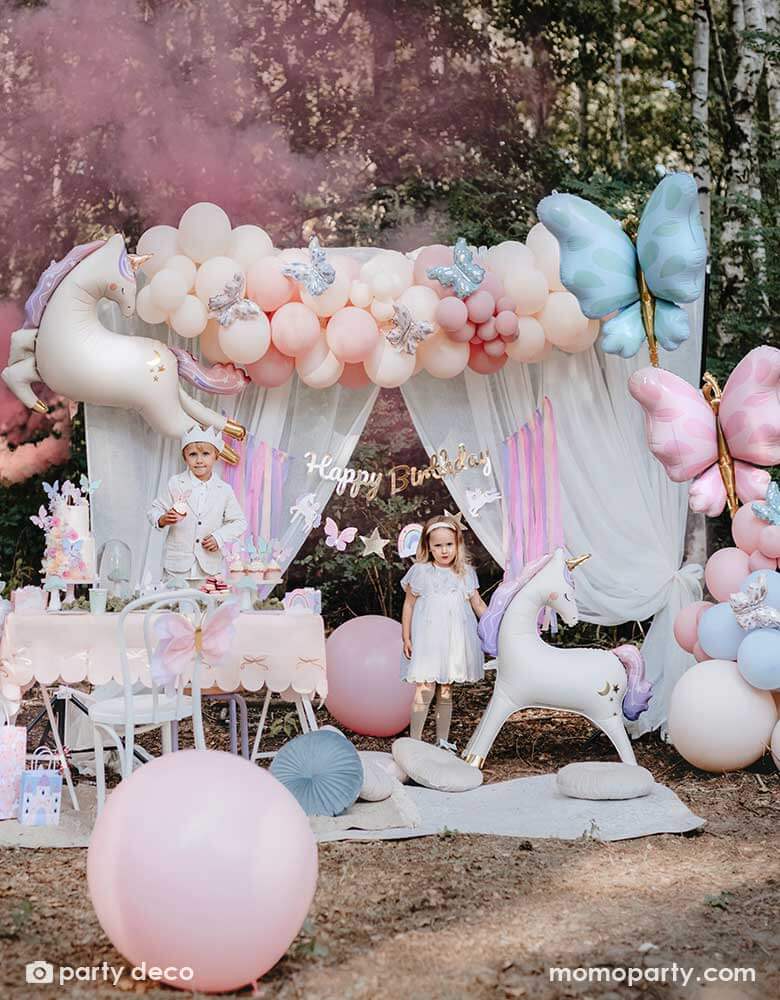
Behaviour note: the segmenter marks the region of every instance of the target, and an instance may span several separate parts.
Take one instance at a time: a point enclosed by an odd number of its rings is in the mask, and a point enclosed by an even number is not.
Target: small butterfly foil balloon
[[[394,323],[391,329],[386,333],[386,341],[401,352],[405,352],[412,356],[416,355],[417,348],[433,331],[433,325],[425,321],[419,322],[414,320],[408,308],[404,304],[394,304]]]
[[[729,603],[739,626],[746,631],[762,628],[769,628],[780,629],[780,611],[766,604],[767,592],[767,586],[766,577],[762,574],[753,582],[748,584],[745,591],[735,593],[730,595]]]
[[[228,327],[235,321],[249,319],[260,314],[261,310],[257,304],[248,299],[242,297],[244,285],[244,277],[240,272],[236,272],[231,280],[227,282],[222,292],[210,297],[208,301],[209,312],[215,315],[221,327]]]
[[[780,488],[777,483],[771,482],[767,489],[766,498],[766,502],[753,502],[752,507],[753,513],[762,520],[773,526],[780,526]]]
[[[463,299],[474,293],[480,286],[485,277],[485,269],[475,261],[472,249],[468,246],[465,238],[461,237],[456,242],[453,252],[453,266],[442,265],[430,268],[426,272],[430,279],[435,280],[445,287],[452,288],[457,296]]]
[[[313,235],[308,246],[311,262],[307,264],[302,262],[293,262],[283,267],[282,272],[285,276],[290,277],[303,285],[309,294],[316,297],[322,294],[335,281],[335,271],[317,237]]]

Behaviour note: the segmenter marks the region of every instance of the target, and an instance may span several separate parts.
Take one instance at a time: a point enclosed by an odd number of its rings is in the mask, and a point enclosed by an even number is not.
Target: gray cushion
[[[654,784],[653,776],[648,770],[640,766],[614,762],[580,762],[567,765],[557,772],[556,783],[558,791],[569,797],[592,800],[621,800],[645,796],[651,792]]]

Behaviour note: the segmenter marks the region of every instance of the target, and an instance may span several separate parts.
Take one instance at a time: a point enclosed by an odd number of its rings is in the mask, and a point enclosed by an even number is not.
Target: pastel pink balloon
[[[541,359],[544,351],[551,346],[546,342],[544,330],[538,320],[532,317],[520,317],[517,322],[517,339],[507,343],[506,352],[512,360],[522,363],[533,363]]]
[[[694,646],[692,651],[695,658],[697,662],[703,662],[707,661],[711,659],[708,655],[697,642]]]
[[[130,965],[194,970],[192,978],[165,978],[166,982],[188,991],[231,993],[264,975],[284,954],[301,927],[313,899],[318,873],[317,846],[307,818],[291,793],[266,770],[232,754],[215,751],[182,750],[153,759],[112,790],[91,834],[87,860],[87,878],[90,897],[102,929]]]
[[[215,363],[227,363],[231,360],[228,356],[222,349],[219,343],[219,332],[220,328],[217,319],[212,319],[208,321],[206,326],[198,341],[203,357],[208,361]]]
[[[363,364],[358,363],[356,364],[345,364],[339,383],[346,388],[351,389],[356,389],[361,388],[369,384],[370,380]]]
[[[495,306],[495,299],[490,293],[480,288],[465,300],[468,312],[468,319],[478,325],[487,321],[493,314]]]
[[[515,312],[517,304],[512,297],[504,295],[496,300],[496,312],[499,313],[505,311]]]
[[[716,552],[708,559],[705,569],[705,581],[708,589],[718,602],[727,602],[731,594],[739,591],[745,578],[750,572],[748,555],[735,547],[727,547]]]
[[[365,361],[372,352],[380,336],[377,324],[373,317],[364,310],[351,305],[341,309],[332,316],[327,325],[326,336],[329,348],[337,359],[346,363],[356,363]]]
[[[476,372],[485,375],[494,373],[500,370],[507,361],[507,357],[504,353],[500,358],[492,357],[485,352],[483,345],[480,343],[470,345],[469,367]]]
[[[678,645],[686,651],[692,653],[698,641],[698,624],[702,614],[709,607],[713,606],[711,601],[698,601],[690,604],[681,609],[674,622],[674,635]]]
[[[271,321],[271,336],[273,345],[284,355],[295,357],[309,350],[319,338],[321,331],[319,317],[307,306],[299,302],[290,302],[281,306],[273,315]]]
[[[500,310],[495,318],[495,329],[500,337],[511,340],[517,339],[518,333],[518,319],[514,312],[509,310]]]
[[[732,536],[736,545],[746,553],[751,553],[760,548],[759,541],[760,534],[766,523],[755,516],[750,505],[748,504],[739,507],[731,523]]]
[[[282,273],[282,268],[288,261],[274,257],[264,257],[256,261],[247,273],[247,297],[254,301],[266,312],[273,312],[297,296],[297,289],[294,282]]]
[[[453,333],[461,329],[468,319],[468,308],[463,301],[455,297],[441,299],[435,310],[435,321],[446,333]]]
[[[457,343],[441,331],[427,338],[418,348],[417,354],[421,361],[424,368],[433,376],[437,378],[450,378],[454,377],[464,370],[468,362],[469,356],[469,346],[465,343]]]
[[[446,290],[439,282],[428,277],[427,270],[437,266],[452,266],[452,248],[440,244],[423,248],[418,255],[414,263],[413,274],[413,281],[415,285],[422,285],[433,289],[441,296],[445,295]]]
[[[254,384],[266,388],[272,388],[280,386],[288,381],[295,369],[295,359],[279,352],[272,344],[262,358],[255,363],[245,366],[248,374]]]
[[[502,339],[498,338],[483,344],[483,349],[486,355],[493,358],[499,358],[505,355],[506,351],[506,344]]]
[[[776,570],[778,567],[778,560],[773,558],[769,558],[760,551],[756,550],[749,556],[749,568],[751,572],[759,570]]]
[[[485,277],[479,287],[479,291],[484,291],[488,293],[496,300],[506,297],[504,284],[500,277],[494,272],[488,269],[486,273]]]
[[[411,705],[414,695],[415,686],[400,680],[399,664],[402,653],[401,625],[393,620],[379,615],[367,615],[348,620],[334,631],[326,641],[326,654],[328,669],[328,691],[326,706],[331,715],[341,724],[354,732],[379,737],[396,736],[409,725]]]
[[[505,281],[506,293],[517,302],[517,312],[522,315],[530,315],[539,312],[546,304],[548,297],[548,283],[543,273],[535,268],[520,268],[506,276]]]
[[[494,317],[491,316],[488,320],[478,325],[476,331],[477,336],[484,342],[495,340],[498,336],[498,332],[496,328]]]
[[[780,526],[772,525],[767,525],[761,530],[759,548],[763,554],[771,559],[776,559],[780,558]]]

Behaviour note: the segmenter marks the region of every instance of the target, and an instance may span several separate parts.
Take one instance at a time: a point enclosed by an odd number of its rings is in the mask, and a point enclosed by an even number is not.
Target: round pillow
[[[355,748],[342,734],[330,731],[317,730],[297,736],[289,742],[278,752],[269,770],[293,795],[307,815],[335,816],[341,813],[355,802],[364,780],[363,766]]]
[[[360,759],[363,763],[370,762],[379,766],[384,770],[393,778],[403,784],[408,781],[408,776],[397,763],[391,754],[383,751],[358,751]]]
[[[362,801],[374,802],[386,800],[392,795],[394,780],[379,764],[363,760],[362,764],[364,775],[363,783],[358,796]]]
[[[408,775],[416,783],[428,788],[441,791],[454,792],[468,791],[482,785],[483,777],[481,770],[467,763],[449,751],[415,739],[404,737],[395,741],[392,746],[392,754],[395,761]]]
[[[558,771],[556,777],[557,790],[568,797],[592,800],[620,800],[641,797],[649,794],[652,790],[654,783],[653,775],[645,768],[639,766],[613,762],[579,762],[567,765]]]

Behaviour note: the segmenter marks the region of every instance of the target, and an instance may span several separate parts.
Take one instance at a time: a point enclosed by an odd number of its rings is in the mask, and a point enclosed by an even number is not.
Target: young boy
[[[172,476],[163,496],[155,500],[147,516],[157,530],[168,530],[164,551],[163,569],[165,582],[174,578],[187,581],[188,586],[200,587],[206,577],[220,575],[224,570],[224,558],[221,551],[223,544],[239,539],[247,530],[247,522],[232,489],[214,470],[214,465],[223,446],[221,435],[211,427],[204,429],[196,423],[182,438],[182,455],[188,471]]]

